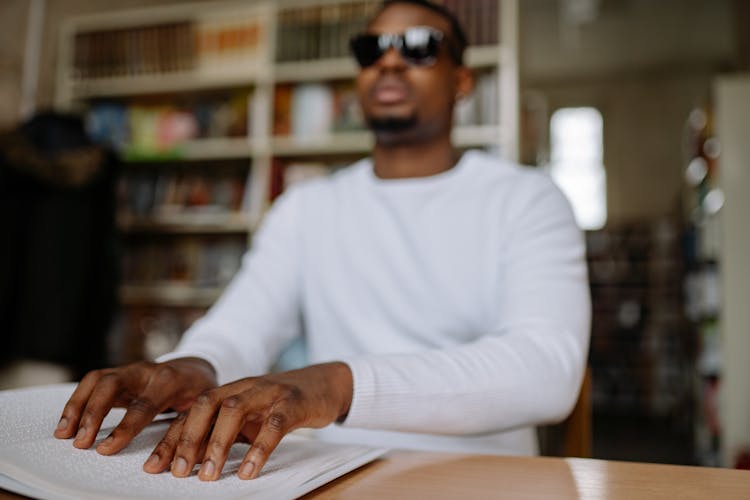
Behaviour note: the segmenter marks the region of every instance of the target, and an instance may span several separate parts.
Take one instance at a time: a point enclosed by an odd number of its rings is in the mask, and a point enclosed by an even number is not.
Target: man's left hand
[[[257,477],[270,455],[285,435],[295,429],[305,427],[321,428],[346,415],[351,404],[353,385],[351,371],[345,363],[333,362],[291,371],[243,379],[201,393],[187,413],[182,414],[173,422],[144,465],[144,471],[151,473],[161,473],[171,465],[171,473],[177,477],[188,477],[196,463],[202,463],[198,475],[201,480],[217,480],[220,475],[232,445],[236,442],[248,442],[252,445],[239,467],[238,476],[243,480]]]

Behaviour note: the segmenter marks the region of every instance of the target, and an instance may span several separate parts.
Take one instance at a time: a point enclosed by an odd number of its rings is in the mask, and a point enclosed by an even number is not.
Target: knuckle
[[[70,418],[74,416],[79,412],[79,408],[77,404],[76,404],[71,401],[67,403],[63,409],[62,414],[64,416]]]
[[[228,443],[220,439],[216,438],[212,439],[209,443],[209,448],[214,451],[220,453],[224,451],[228,446]]]
[[[166,437],[160,441],[153,450],[160,456],[166,456],[172,453],[174,447],[174,443],[170,441]]]
[[[91,406],[87,406],[84,410],[82,415],[82,419],[85,420],[89,420],[97,417],[98,411],[94,408]]]
[[[93,370],[89,372],[82,378],[81,383],[88,382],[94,382],[98,381],[101,377],[104,371],[102,370]]]
[[[222,406],[227,409],[237,409],[240,405],[240,398],[236,396],[230,396],[223,401]]]
[[[287,416],[283,413],[278,411],[274,411],[268,416],[267,422],[268,428],[272,431],[277,432],[282,432],[286,425],[288,420]]]
[[[176,445],[180,436],[179,429],[169,429],[160,442],[162,444],[171,448]]]
[[[205,407],[211,407],[215,406],[217,397],[210,391],[204,391],[197,396],[194,404],[198,406]]]
[[[283,384],[280,389],[281,391],[282,399],[287,400],[300,400],[302,397],[302,391],[296,386],[287,384]]]
[[[188,434],[181,434],[177,442],[178,445],[182,447],[191,447],[195,444],[195,440]]]
[[[119,376],[115,373],[109,372],[107,373],[103,373],[98,379],[97,384],[100,385],[111,386],[119,384]]]
[[[132,399],[128,405],[128,410],[138,413],[145,414],[153,414],[158,413],[158,409],[154,403],[146,398],[137,397]]]
[[[264,457],[268,456],[269,452],[269,448],[268,445],[260,441],[257,441],[252,443],[252,450],[254,450],[254,453],[260,455]]]
[[[169,365],[158,365],[155,370],[154,377],[159,381],[168,381],[172,380],[176,378],[178,374],[177,370],[173,367]]]
[[[131,436],[134,434],[132,425],[126,421],[122,421],[111,434],[119,436],[121,435],[124,436]]]

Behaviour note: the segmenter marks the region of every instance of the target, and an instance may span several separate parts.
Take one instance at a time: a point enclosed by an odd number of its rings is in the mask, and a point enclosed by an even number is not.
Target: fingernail
[[[114,437],[111,435],[109,436],[99,445],[107,447],[111,445],[114,440]]]
[[[57,426],[57,430],[63,430],[67,428],[68,424],[68,420],[66,417],[62,417],[58,423]]]
[[[159,460],[159,455],[155,453],[148,458],[148,459],[145,464],[145,465],[150,466],[154,466],[158,464]]]
[[[210,478],[214,477],[215,470],[215,466],[213,460],[209,459],[202,464],[200,472],[202,476]]]
[[[86,437],[87,431],[85,427],[80,427],[76,435],[75,440],[80,440]]]
[[[253,473],[255,467],[253,462],[245,462],[241,467],[239,471],[239,475],[246,479],[251,477]]]
[[[187,470],[188,465],[186,460],[182,457],[178,457],[174,462],[172,466],[172,470],[175,475],[182,476],[186,475],[188,471]]]

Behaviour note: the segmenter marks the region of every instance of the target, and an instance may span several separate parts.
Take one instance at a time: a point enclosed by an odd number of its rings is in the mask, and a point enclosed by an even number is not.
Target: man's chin
[[[375,133],[394,133],[403,132],[414,128],[417,124],[417,117],[412,115],[413,116],[401,117],[369,117],[367,121],[369,128]]]

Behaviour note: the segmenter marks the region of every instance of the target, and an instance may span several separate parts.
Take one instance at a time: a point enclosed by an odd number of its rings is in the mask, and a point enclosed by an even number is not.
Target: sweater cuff
[[[352,400],[347,417],[340,425],[353,428],[383,428],[384,423],[398,422],[403,414],[409,414],[411,409],[406,405],[399,404],[410,399],[399,397],[404,391],[403,383],[398,380],[398,376],[390,377],[387,370],[377,370],[370,356],[362,356],[343,360],[351,368],[353,383],[353,391]],[[384,400],[385,394],[390,395]],[[389,424],[384,426],[390,428]]]

